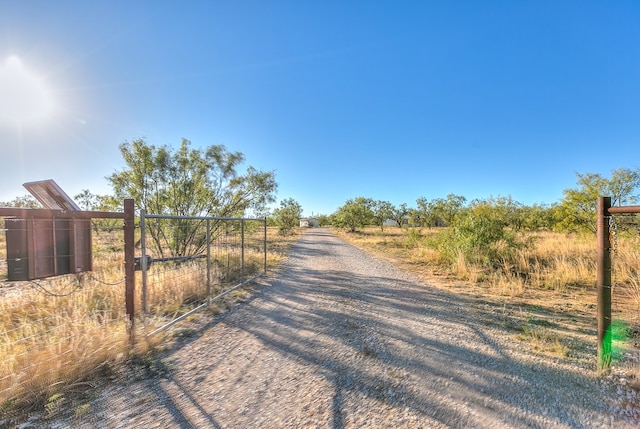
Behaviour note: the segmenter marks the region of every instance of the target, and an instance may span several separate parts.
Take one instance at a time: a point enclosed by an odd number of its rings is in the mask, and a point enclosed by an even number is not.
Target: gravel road
[[[588,363],[532,353],[527,343],[515,339],[515,331],[499,323],[490,323],[499,313],[498,306],[433,288],[387,262],[373,258],[322,229],[309,230],[292,249],[282,268],[264,278],[249,300],[216,317],[204,313],[193,332],[154,364],[153,377],[134,377],[99,389],[88,412],[79,417],[47,422],[47,427],[114,428],[545,428],[639,428],[638,394],[614,378],[600,375]],[[36,419],[22,428],[41,427]]]

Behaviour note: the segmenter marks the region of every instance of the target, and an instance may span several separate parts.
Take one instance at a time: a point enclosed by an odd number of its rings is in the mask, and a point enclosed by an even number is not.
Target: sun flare
[[[22,60],[16,54],[7,58],[0,65],[0,122],[23,125],[41,121],[47,118],[52,114],[54,107],[54,101],[51,91],[43,77],[23,64]]]

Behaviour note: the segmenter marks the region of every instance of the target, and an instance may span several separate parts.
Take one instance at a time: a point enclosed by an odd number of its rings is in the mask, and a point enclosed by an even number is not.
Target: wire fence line
[[[0,259],[1,263],[0,298],[0,413],[9,412],[15,407],[22,407],[46,401],[66,384],[72,384],[88,378],[98,370],[126,355],[128,342],[126,315],[124,309],[124,271],[122,262],[124,251],[122,221],[119,230],[110,230],[101,226],[98,220],[93,226],[93,263],[92,271],[19,281],[8,281],[8,268],[14,261],[8,261],[5,231],[0,232]],[[45,229],[43,233],[54,233]],[[17,232],[26,234],[26,230]],[[31,262],[27,254],[27,263]],[[58,255],[63,258],[68,255]]]
[[[20,281],[10,281],[8,274],[9,265],[15,265],[8,256],[6,230],[0,231],[0,416],[20,407],[46,402],[68,386],[89,379],[97,372],[128,356],[133,348],[146,343],[149,337],[167,329],[195,311],[205,308],[218,299],[266,272],[266,220],[235,218],[194,218],[145,215],[143,211],[137,219],[133,249],[126,249],[126,219],[92,219],[91,224],[92,270],[88,271]],[[133,280],[135,306],[128,306],[127,251],[135,254],[136,269]],[[0,213],[0,229],[6,219],[15,217]],[[59,252],[58,257],[63,259],[70,256]],[[55,238],[55,232],[44,230],[43,234],[51,233]],[[149,231],[162,234],[156,238]],[[187,236],[191,241],[179,241]],[[129,314],[132,307],[136,313]]]

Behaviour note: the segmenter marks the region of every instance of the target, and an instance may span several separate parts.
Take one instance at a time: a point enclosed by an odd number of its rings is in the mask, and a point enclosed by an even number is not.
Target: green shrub
[[[522,246],[517,240],[511,229],[507,228],[502,220],[494,216],[490,208],[481,206],[468,211],[455,219],[449,229],[439,236],[437,247],[445,259],[454,263],[459,254],[464,255],[465,260],[470,263],[490,266],[511,258],[515,250]]]
[[[407,244],[406,244],[408,248],[416,247],[419,245],[423,238],[420,229],[412,228],[408,228],[406,231]]]

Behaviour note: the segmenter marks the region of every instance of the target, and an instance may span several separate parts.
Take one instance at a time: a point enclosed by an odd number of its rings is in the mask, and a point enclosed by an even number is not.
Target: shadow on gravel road
[[[612,412],[606,400],[610,387],[602,383],[595,372],[543,354],[534,354],[514,338],[523,321],[505,306],[439,290],[419,282],[410,275],[343,242],[325,230],[315,230],[306,234],[292,249],[285,265],[255,289],[250,299],[204,325],[165,357],[175,370],[162,380],[148,380],[155,401],[161,405],[157,415],[164,415],[180,428],[307,427],[357,427],[546,428],[635,427]],[[578,337],[578,328],[565,334]],[[142,413],[151,413],[149,404]]]
[[[499,306],[464,298],[393,278],[356,275],[345,271],[304,269],[288,271],[280,281],[278,295],[263,292],[260,299],[273,304],[255,310],[249,317],[234,321],[234,325],[250,333],[269,348],[303,361],[331,379],[335,389],[332,400],[333,428],[342,428],[359,409],[347,402],[346,396],[357,396],[376,405],[405,410],[449,427],[497,427],[496,423],[509,427],[537,427],[540,418],[557,425],[585,427],[579,420],[582,413],[580,405],[567,395],[566,390],[588,386],[589,377],[568,373],[566,369],[517,360],[496,338],[496,332],[513,339],[515,331],[483,322],[499,313]],[[298,332],[315,332],[313,338]],[[554,399],[541,401],[545,397]]]

